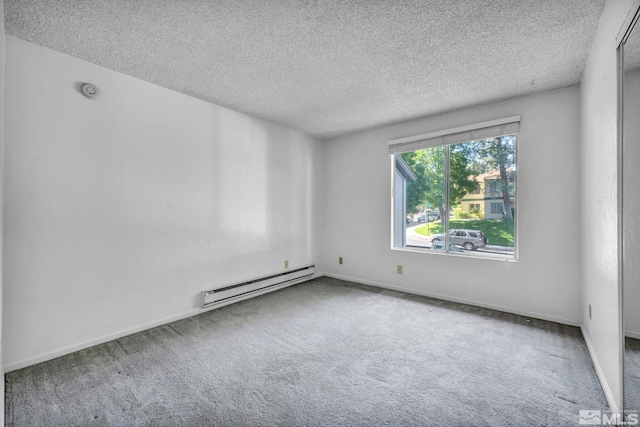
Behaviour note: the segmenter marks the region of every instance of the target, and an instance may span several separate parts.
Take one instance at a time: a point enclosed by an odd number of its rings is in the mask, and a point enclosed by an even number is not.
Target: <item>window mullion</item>
[[[450,200],[449,202],[450,194],[450,145],[445,145],[445,155],[444,176],[445,174],[444,208],[445,212],[441,213],[441,218],[443,223],[445,243],[444,248],[445,252],[449,253],[449,222]]]

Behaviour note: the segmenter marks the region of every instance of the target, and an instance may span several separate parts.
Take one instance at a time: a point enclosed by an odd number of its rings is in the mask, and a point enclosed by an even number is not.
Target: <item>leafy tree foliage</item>
[[[475,177],[478,173],[478,171],[470,160],[473,154],[472,148],[466,143],[453,145],[450,148],[450,206],[455,206],[459,204],[462,199],[476,188],[477,184]]]
[[[402,158],[409,166],[416,176],[416,180],[407,184],[407,213],[417,213],[419,208],[427,203],[439,208],[442,215],[445,211],[445,147],[435,147],[401,154]],[[450,193],[451,205],[457,205],[462,198],[476,187],[476,182],[473,177],[474,172],[471,168],[468,158],[472,153],[463,143],[451,147],[450,154]]]
[[[512,135],[473,141],[463,144],[468,146],[468,160],[474,164],[474,168],[482,173],[494,170],[499,171],[499,178],[497,181],[497,188],[502,194],[502,198],[505,214],[505,219],[509,220],[513,218],[509,194],[513,190],[513,186],[509,182],[509,173],[515,173],[515,137]]]
[[[497,187],[502,193],[502,197],[505,210],[506,219],[512,219],[511,206],[509,195],[512,187],[508,179],[508,173],[514,173],[515,159],[515,136],[504,136],[450,145],[450,207],[458,205],[464,196],[473,191],[477,185],[476,176],[494,170],[498,170],[500,175]],[[441,214],[445,214],[445,147],[437,147],[400,154],[403,159],[415,174],[418,179],[407,184],[407,214],[417,213],[421,207],[428,203],[440,209]]]
[[[443,147],[430,149],[415,151],[401,154],[401,156],[411,169],[417,178],[415,181],[407,183],[407,192],[406,196],[407,204],[407,213],[412,214],[417,213],[419,208],[429,202],[434,206],[442,206],[444,202],[444,163],[445,155]]]

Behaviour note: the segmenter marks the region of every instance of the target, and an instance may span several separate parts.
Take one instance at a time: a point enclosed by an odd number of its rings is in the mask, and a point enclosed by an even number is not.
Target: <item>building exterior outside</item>
[[[417,178],[405,161],[399,155],[395,155],[395,173],[394,196],[394,246],[403,248],[406,244],[406,219],[407,215],[406,208],[406,201],[407,183],[415,181]]]
[[[500,173],[498,169],[476,176],[477,185],[474,191],[464,196],[461,201],[459,206],[463,213],[469,214],[469,217],[477,217],[483,219],[502,219],[505,215],[502,187],[500,179]],[[507,175],[509,199],[512,216],[515,216],[515,199],[514,195],[516,172],[512,167],[507,170]]]

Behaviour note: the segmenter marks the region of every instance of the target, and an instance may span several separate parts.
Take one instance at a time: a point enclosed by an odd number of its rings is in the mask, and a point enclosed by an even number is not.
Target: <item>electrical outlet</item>
[[[397,265],[397,274],[403,274],[403,266],[401,265]]]
[[[343,263],[343,257],[339,257],[338,262],[341,266]]]
[[[590,303],[589,305],[589,319],[593,318],[592,317],[592,307]]]
[[[289,268],[289,262],[290,261],[286,260],[284,262],[284,268],[287,269]]]

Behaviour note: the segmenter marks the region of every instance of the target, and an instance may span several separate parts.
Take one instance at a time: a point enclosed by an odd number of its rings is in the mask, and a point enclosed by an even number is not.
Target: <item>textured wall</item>
[[[624,261],[624,312],[626,333],[640,339],[640,217],[639,213],[640,207],[640,174],[638,168],[640,160],[640,71],[636,71],[625,76],[624,112],[625,119],[624,174],[624,187],[623,204],[625,246]]]
[[[621,402],[621,387],[620,338],[618,288],[618,222],[617,195],[618,184],[617,173],[617,80],[616,37],[634,0],[607,1],[581,82],[581,202],[579,210],[584,241],[582,247],[583,275],[583,302],[582,307],[583,331],[590,345],[595,366],[610,404],[615,407]],[[588,311],[589,303],[593,307],[591,320]]]
[[[563,212],[577,218],[579,183],[579,89],[574,86],[558,90],[382,128],[332,140],[326,147],[326,187],[328,203],[323,211],[324,269],[330,274],[407,290],[577,325],[581,320],[579,307],[580,289],[580,238],[578,221],[560,219]],[[520,262],[509,262],[390,250],[390,213],[391,169],[387,144],[390,139],[444,129],[518,114],[522,117],[518,145],[519,236]],[[404,265],[404,275],[396,274],[396,264]],[[344,256],[344,265],[337,265],[338,256]]]
[[[7,37],[6,210],[6,294],[5,365],[11,369],[174,318],[197,312],[201,290],[282,271],[285,258],[293,268],[314,262],[313,231],[316,139],[82,61],[11,37]],[[102,92],[98,99],[87,99],[77,91],[79,81],[95,83]]]

